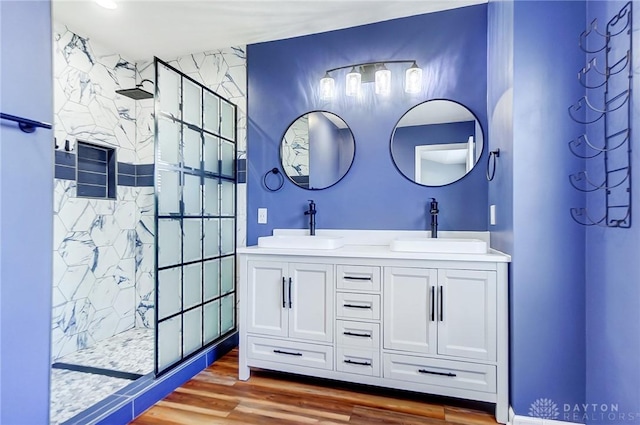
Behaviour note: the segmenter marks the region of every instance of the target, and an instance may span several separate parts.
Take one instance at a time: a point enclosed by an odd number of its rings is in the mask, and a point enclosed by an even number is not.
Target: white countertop
[[[237,248],[237,254],[259,254],[297,256],[332,257],[366,258],[373,259],[408,259],[452,261],[497,262],[503,263],[511,261],[511,257],[499,251],[489,248],[488,253],[481,254],[459,253],[445,253],[392,251],[389,245],[392,239],[407,237],[430,237],[430,232],[426,231],[357,230],[323,229],[318,229],[315,234],[326,236],[340,236],[345,238],[345,246],[335,249],[308,249],[268,248],[253,246]],[[490,232],[439,232],[440,237],[480,239],[490,243]],[[274,229],[274,235],[290,234],[295,235],[304,235],[309,233],[304,229]]]

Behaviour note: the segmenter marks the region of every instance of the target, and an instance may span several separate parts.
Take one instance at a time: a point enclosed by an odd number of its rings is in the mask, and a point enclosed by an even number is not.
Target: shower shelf
[[[582,225],[623,228],[631,228],[631,121],[632,51],[632,2],[628,2],[607,22],[604,34],[598,30],[598,22],[595,18],[579,37],[579,48],[588,55],[586,64],[577,74],[578,81],[588,92],[567,109],[571,119],[586,126],[585,132],[568,143],[571,153],[577,157],[586,160],[586,169],[569,175],[569,182],[577,190],[587,193],[586,197],[599,196],[604,201],[597,214],[585,207],[571,208],[570,213],[573,220]],[[590,49],[589,44],[596,46]]]

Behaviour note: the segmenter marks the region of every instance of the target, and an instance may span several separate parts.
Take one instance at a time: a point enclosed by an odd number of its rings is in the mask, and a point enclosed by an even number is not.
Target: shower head
[[[145,79],[140,82],[142,83],[137,84],[135,88],[128,89],[124,89],[116,90],[116,93],[130,98],[136,100],[152,99],[155,96],[153,94],[143,89],[142,85],[145,81],[152,82],[151,80]]]

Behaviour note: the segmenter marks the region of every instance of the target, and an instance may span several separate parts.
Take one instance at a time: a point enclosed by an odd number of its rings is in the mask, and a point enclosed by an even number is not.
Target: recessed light
[[[94,0],[97,4],[107,9],[116,9],[117,7],[117,3],[113,0]]]

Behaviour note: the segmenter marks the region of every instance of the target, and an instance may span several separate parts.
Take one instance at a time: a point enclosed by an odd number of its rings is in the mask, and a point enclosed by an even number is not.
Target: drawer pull
[[[371,334],[363,333],[357,333],[346,331],[342,334],[349,336],[360,337],[367,338],[371,338],[372,336]]]
[[[370,366],[373,364],[370,362],[360,362],[347,359],[348,360],[344,360],[344,363],[356,365],[365,366]]]
[[[344,276],[343,279],[348,280],[368,281],[372,281],[372,277],[364,277],[348,276]]]
[[[293,352],[289,352],[275,349],[273,352],[278,354],[282,354],[294,356],[302,356],[302,353]]]
[[[344,304],[342,305],[346,308],[350,308],[367,309],[372,309],[372,306],[370,305],[360,305],[348,304]]]
[[[457,375],[453,373],[446,373],[440,372],[430,371],[423,369],[419,369],[418,371],[419,373],[437,375],[439,376],[456,377]]]

